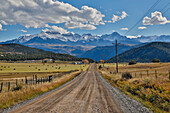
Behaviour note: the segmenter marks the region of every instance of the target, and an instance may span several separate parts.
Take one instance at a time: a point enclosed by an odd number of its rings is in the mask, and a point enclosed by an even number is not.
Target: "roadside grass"
[[[25,87],[20,90],[16,91],[4,92],[0,93],[0,109],[4,109],[9,107],[12,106],[13,106],[26,100],[31,99],[44,93],[54,89],[62,85],[71,80],[77,76],[82,72],[80,71],[76,72],[74,72],[70,74],[67,74],[65,75],[60,78],[56,79],[52,82],[51,83],[47,83],[35,85],[29,86],[30,85],[24,86],[21,87]]]
[[[168,77],[168,72],[170,65],[170,63],[159,63],[155,64],[151,63],[145,63],[147,64],[141,63],[143,64],[132,65],[134,66],[124,65],[123,67],[123,65],[119,67],[119,73],[117,74],[113,73],[109,73],[112,71],[114,72],[115,70],[113,66],[114,65],[108,64],[106,65],[112,65],[109,67],[110,66],[100,69],[99,71],[101,74],[109,83],[123,91],[126,94],[130,97],[140,102],[144,105],[149,108],[154,112],[163,113],[170,112],[170,81]],[[138,73],[136,77],[133,73],[133,77],[132,79],[128,79],[126,80],[121,78],[121,76],[123,72]],[[155,75],[155,68],[159,73],[156,74],[158,74],[158,78],[156,80]],[[149,76],[146,75],[146,70],[149,70]],[[139,77],[141,76],[140,73],[142,73],[143,71],[143,77]]]

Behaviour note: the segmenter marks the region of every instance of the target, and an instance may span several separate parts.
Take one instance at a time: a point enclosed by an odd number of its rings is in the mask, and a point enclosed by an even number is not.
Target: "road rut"
[[[99,75],[100,74],[95,71],[95,64],[94,66],[93,64],[89,70],[84,72],[74,80],[70,83],[61,88],[50,93],[46,95],[32,101],[14,109],[9,112],[14,113],[64,113],[121,113],[125,111],[117,104],[117,103],[112,95],[113,95],[111,91],[105,86]]]

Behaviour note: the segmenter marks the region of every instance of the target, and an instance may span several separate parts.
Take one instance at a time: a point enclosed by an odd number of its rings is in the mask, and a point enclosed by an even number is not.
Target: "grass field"
[[[41,63],[0,63],[0,82],[5,81],[11,81],[17,79],[24,79],[25,76],[29,77],[27,78],[31,77],[36,74],[37,75],[40,77],[50,76],[48,75],[51,74],[52,74],[65,72],[73,70],[86,70],[89,65],[85,65],[83,64],[79,65],[69,64],[47,63],[45,65]]]
[[[100,70],[100,71],[105,79],[113,85],[117,87],[123,91],[128,95],[133,98],[141,102],[155,112],[170,112],[170,80],[169,76],[170,72],[169,73],[170,67],[170,63],[139,63],[135,65],[119,64],[119,73],[116,73],[116,65],[112,63],[113,64],[105,64],[105,67],[101,69]],[[134,78],[128,79],[122,79],[122,73],[126,73],[129,72],[132,76]],[[101,65],[103,64],[98,64]]]

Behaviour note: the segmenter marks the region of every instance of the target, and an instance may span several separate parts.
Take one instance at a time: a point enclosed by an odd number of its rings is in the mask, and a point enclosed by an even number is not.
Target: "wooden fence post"
[[[136,71],[135,73],[135,79],[136,77]]]
[[[155,77],[157,80],[157,70],[155,70]]]
[[[170,79],[170,69],[169,71],[169,81]]]
[[[49,77],[49,81],[50,83],[52,79],[52,75],[50,75]]]
[[[18,80],[16,78],[16,88],[18,85]]]
[[[142,72],[140,74],[142,79]]]
[[[25,83],[26,85],[28,81],[27,80],[27,76],[25,76]]]
[[[3,81],[1,84],[0,94],[2,92],[3,86]]]
[[[37,85],[37,75],[35,75],[35,80]]]
[[[10,82],[8,82],[8,91],[10,91]]]
[[[21,81],[22,81],[22,85],[24,85],[23,81],[24,82],[23,78]]]
[[[34,74],[33,76],[33,86],[34,84]]]
[[[147,76],[149,76],[149,70],[147,70]]]
[[[41,79],[41,85],[42,83],[42,77]]]

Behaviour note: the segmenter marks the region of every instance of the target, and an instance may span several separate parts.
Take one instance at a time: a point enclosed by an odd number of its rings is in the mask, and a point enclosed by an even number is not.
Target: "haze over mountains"
[[[143,43],[156,42],[170,42],[170,35],[152,36],[143,36],[136,38],[132,39],[128,38],[125,36],[123,36],[116,32],[114,32],[111,34],[99,35],[85,34],[81,35],[72,33],[63,34],[55,31],[43,31],[39,34],[31,35],[20,36],[18,39],[10,40],[5,42],[1,42],[1,44],[14,43],[23,45],[36,48],[54,52],[57,53],[64,53],[80,57],[92,58],[93,59],[98,60],[102,59],[102,54],[105,54],[105,59],[111,58],[111,57],[115,56],[114,49],[115,47],[111,44],[117,40],[121,44],[119,53],[121,53],[127,50],[143,45]]]

